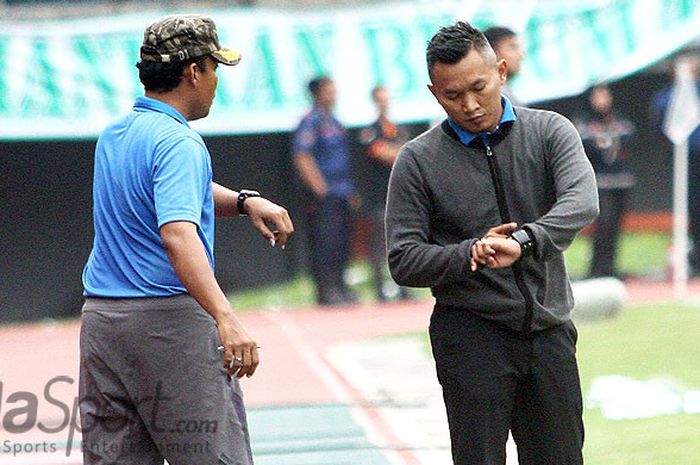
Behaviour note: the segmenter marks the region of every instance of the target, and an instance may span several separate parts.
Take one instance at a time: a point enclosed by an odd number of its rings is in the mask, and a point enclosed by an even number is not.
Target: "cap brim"
[[[213,58],[218,62],[224,65],[231,66],[237,65],[241,60],[241,54],[235,50],[229,49],[221,49],[211,53],[212,58]]]

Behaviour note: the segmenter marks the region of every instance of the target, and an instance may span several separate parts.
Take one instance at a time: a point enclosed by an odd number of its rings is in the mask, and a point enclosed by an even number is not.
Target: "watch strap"
[[[510,237],[514,240],[520,245],[521,249],[521,253],[523,257],[533,255],[534,251],[534,242],[530,235],[527,231],[523,229],[519,229],[510,234]]]
[[[258,191],[246,189],[241,189],[239,192],[237,202],[237,209],[240,216],[247,216],[245,209],[245,203],[246,199],[253,197],[261,197],[261,195]]]

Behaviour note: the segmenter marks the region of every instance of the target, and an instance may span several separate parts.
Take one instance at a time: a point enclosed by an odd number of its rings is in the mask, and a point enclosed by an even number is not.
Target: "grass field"
[[[599,376],[620,375],[640,381],[657,380],[667,381],[680,390],[700,390],[700,367],[698,345],[700,325],[700,307],[681,306],[671,303],[660,305],[633,306],[624,309],[617,318],[595,322],[577,323],[579,334],[577,350],[584,402],[594,379]],[[700,465],[700,414],[681,414],[631,420],[612,420],[604,417],[599,408],[584,408],[585,436],[584,454],[586,465]],[[422,341],[426,351],[430,354],[430,344],[426,335],[421,333],[403,337],[414,337]]]
[[[669,235],[660,233],[633,233],[623,235],[619,249],[618,261],[620,272],[627,275],[648,277],[657,279],[663,277],[667,266],[667,253],[671,239]],[[289,309],[315,305],[313,284],[309,276],[303,275],[282,284],[246,290],[232,294],[230,298],[237,311],[245,311],[267,309]],[[567,264],[572,278],[583,278],[587,273],[591,252],[590,238],[580,235],[566,252]],[[374,299],[373,289],[371,285],[369,268],[365,262],[358,261],[353,263],[348,271],[347,276],[352,288],[363,301],[370,301]],[[429,291],[425,289],[414,290],[417,296],[429,297]]]
[[[622,235],[619,246],[617,261],[619,272],[625,275],[653,278],[663,278],[666,271],[668,260],[668,253],[672,238],[667,234],[651,232],[637,232]],[[589,237],[580,234],[565,253],[569,272],[572,278],[585,277],[589,266],[591,254],[591,242]]]
[[[579,325],[578,355],[584,395],[596,376],[615,374],[641,380],[661,379],[673,381],[677,385],[686,389],[700,389],[700,368],[698,342],[700,331],[700,308],[666,305],[628,307],[616,319]],[[603,417],[598,409],[586,409],[584,416],[586,427],[585,455],[587,465],[700,465],[700,414],[690,415],[685,414],[634,420],[610,420]]]

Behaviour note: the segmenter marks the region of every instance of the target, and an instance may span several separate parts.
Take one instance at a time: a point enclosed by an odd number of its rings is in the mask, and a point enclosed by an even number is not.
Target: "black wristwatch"
[[[253,197],[261,197],[261,195],[258,191],[246,189],[241,189],[239,192],[237,202],[237,209],[240,216],[246,216],[247,214],[245,211],[244,206],[246,199]]]
[[[510,237],[514,240],[520,245],[521,249],[521,257],[530,256],[534,253],[534,243],[530,235],[527,231],[523,229],[519,229],[510,234]]]

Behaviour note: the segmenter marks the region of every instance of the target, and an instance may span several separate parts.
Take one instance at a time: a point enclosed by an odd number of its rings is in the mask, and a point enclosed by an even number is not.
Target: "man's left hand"
[[[271,245],[279,245],[283,250],[288,239],[294,231],[294,227],[291,219],[286,209],[262,197],[251,197],[245,200],[245,209],[253,225]],[[268,224],[272,225],[273,229],[268,228]]]

